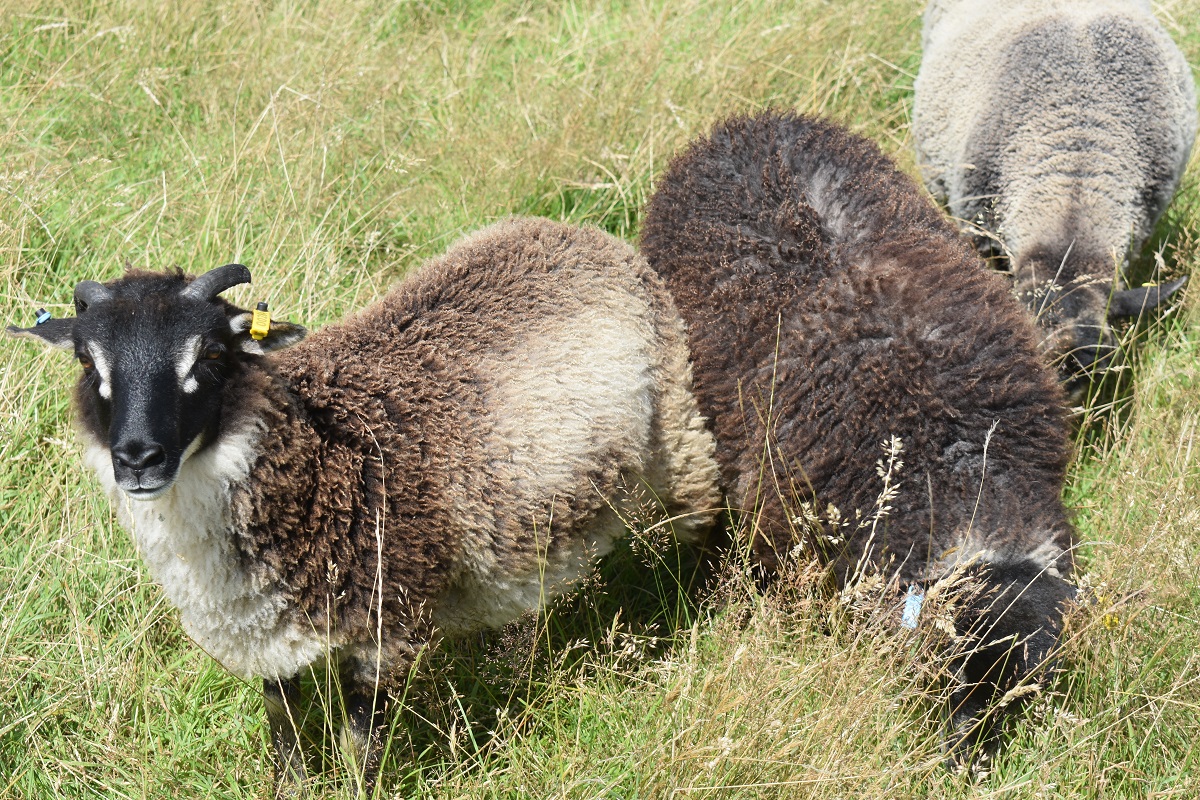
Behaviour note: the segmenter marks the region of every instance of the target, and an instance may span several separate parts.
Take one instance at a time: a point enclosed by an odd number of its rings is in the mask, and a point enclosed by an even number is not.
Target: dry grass
[[[654,176],[674,149],[728,111],[780,104],[830,114],[878,140],[911,169],[907,116],[919,51],[918,1],[455,2],[287,0],[273,3],[70,0],[0,4],[0,310],[5,322],[27,323],[38,304],[62,313],[77,279],[114,277],[126,265],[199,271],[235,259],[252,266],[256,286],[230,293],[243,302],[266,295],[282,314],[316,326],[359,306],[465,231],[514,212],[593,223],[631,239]],[[933,634],[906,635],[885,592],[844,599],[817,593],[804,573],[767,599],[729,570],[714,605],[696,607],[689,568],[639,563],[651,548],[633,548],[575,599],[501,633],[438,651],[414,681],[385,785],[391,797],[1165,797],[1200,795],[1197,738],[1200,476],[1194,439],[1200,419],[1200,310],[1193,301],[1143,332],[1129,386],[1086,420],[1069,492],[1083,541],[1084,576],[1098,602],[1075,615],[1063,654],[1064,676],[1036,700],[989,776],[973,779],[940,771]],[[69,359],[0,339],[0,797],[264,797],[269,754],[258,689],[230,677],[188,641],[79,461],[68,418]],[[1193,273],[1200,262],[1200,156],[1155,242],[1171,270]],[[1194,64],[1200,63],[1200,7],[1192,0],[1156,4]],[[346,765],[334,762],[322,777],[331,796],[347,796]]]

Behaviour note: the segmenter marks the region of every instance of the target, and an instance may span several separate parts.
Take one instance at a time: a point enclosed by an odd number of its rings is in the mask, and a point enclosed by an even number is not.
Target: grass
[[[0,0],[0,317],[28,325],[37,306],[64,313],[77,280],[114,278],[126,265],[199,271],[234,260],[251,265],[256,285],[229,293],[243,304],[267,296],[280,314],[317,326],[362,305],[464,232],[513,213],[544,214],[635,237],[640,210],[669,154],[724,113],[775,104],[828,114],[873,137],[914,172],[907,122],[919,50],[919,2],[720,0],[597,2],[286,0],[272,3],[184,0],[167,6],[142,0]],[[717,601],[697,606],[688,567],[643,564],[654,550],[638,544],[608,563],[594,585],[539,618],[434,652],[412,683],[385,783],[389,797],[674,797],[1169,798],[1200,794],[1200,759],[1195,744],[1200,682],[1200,462],[1200,307],[1193,299],[1142,331],[1126,387],[1085,419],[1067,495],[1082,538],[1085,577],[1099,601],[1075,615],[1063,652],[1064,676],[1038,698],[988,776],[974,780],[940,771],[932,641],[902,634],[883,596],[825,597],[801,573],[773,597],[760,598],[733,571],[718,579]],[[233,679],[188,640],[79,460],[69,421],[70,359],[0,338],[0,798],[266,797],[270,758],[258,687]],[[1200,157],[1194,157],[1184,188],[1153,241],[1174,273],[1200,267]],[[1194,0],[1155,4],[1193,64],[1200,64],[1200,8]],[[321,779],[329,797],[350,797],[345,765],[335,759]]]

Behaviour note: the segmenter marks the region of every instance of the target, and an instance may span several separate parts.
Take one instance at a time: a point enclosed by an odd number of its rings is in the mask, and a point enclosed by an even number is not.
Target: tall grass
[[[516,212],[591,223],[631,239],[654,176],[677,147],[728,112],[777,104],[828,114],[873,137],[912,169],[907,123],[913,75],[919,63],[919,2],[716,0],[578,2],[297,0],[284,2],[87,0],[0,0],[0,318],[27,325],[37,305],[65,314],[77,280],[114,278],[127,266],[203,270],[235,259],[252,266],[256,284],[229,293],[242,303],[267,296],[280,314],[316,326],[363,304],[464,232]],[[1190,301],[1141,332],[1127,387],[1085,420],[1068,494],[1084,544],[1081,575],[1098,601],[1072,617],[1060,679],[1041,694],[986,777],[949,774],[939,768],[937,656],[926,634],[906,636],[886,595],[825,596],[802,570],[765,599],[732,569],[703,593],[689,564],[648,564],[657,548],[639,543],[608,563],[594,583],[540,617],[432,653],[412,681],[383,786],[390,797],[1192,797],[1200,793],[1196,716],[1200,708],[1200,571],[1197,428],[1200,423],[1200,310]],[[271,760],[258,687],[233,679],[189,641],[80,462],[69,423],[70,358],[0,339],[0,797],[264,797]],[[1185,186],[1154,241],[1170,271],[1193,272],[1200,263],[1200,158],[1194,158]],[[1200,7],[1195,0],[1155,3],[1193,64],[1200,64]],[[317,780],[330,796],[351,796],[346,765],[335,758]]]

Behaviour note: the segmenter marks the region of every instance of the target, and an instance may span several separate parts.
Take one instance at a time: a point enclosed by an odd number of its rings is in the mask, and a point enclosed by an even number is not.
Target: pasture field
[[[30,325],[37,306],[67,314],[76,281],[117,277],[125,266],[200,271],[234,260],[250,265],[255,281],[228,294],[243,305],[267,297],[276,313],[315,328],[361,306],[465,232],[514,213],[593,223],[632,241],[643,204],[672,151],[724,114],[773,104],[833,115],[915,169],[908,127],[913,77],[920,63],[920,3],[915,0],[257,0],[0,0],[0,322]],[[1179,307],[1126,336],[1140,340],[1122,383],[1083,413],[1068,493],[1082,543],[1079,574],[1095,601],[1071,615],[1059,678],[1042,689],[986,776],[942,771],[933,634],[900,631],[898,606],[875,585],[832,597],[803,569],[764,599],[729,567],[700,592],[688,563],[639,536],[575,597],[499,633],[443,648],[422,664],[397,723],[382,796],[445,798],[1191,798],[1200,794],[1200,287],[1190,287]],[[73,359],[9,338],[0,339],[0,798],[267,798],[271,759],[259,688],[230,676],[187,639],[80,460],[68,411]],[[1166,275],[1200,272],[1200,156],[1194,156],[1184,186],[1138,266],[1144,274],[1160,258]],[[1200,64],[1200,0],[1163,0],[1154,6],[1194,66]],[[317,796],[353,798],[352,781],[315,720],[311,732],[328,763],[315,779]],[[329,683],[319,674],[310,687],[320,705]]]

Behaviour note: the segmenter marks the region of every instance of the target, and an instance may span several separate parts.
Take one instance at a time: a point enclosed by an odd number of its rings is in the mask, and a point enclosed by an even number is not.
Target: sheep
[[[275,792],[291,791],[307,774],[294,726],[302,671],[326,658],[340,670],[348,720],[341,739],[360,760],[367,788],[376,780],[388,698],[437,631],[451,637],[505,624],[571,587],[624,534],[623,516],[635,502],[657,499],[681,541],[697,542],[713,522],[719,502],[714,444],[692,396],[685,329],[663,285],[632,247],[600,231],[531,218],[497,223],[468,237],[365,310],[307,336],[300,325],[273,320],[264,339],[253,336],[252,315],[217,296],[251,277],[243,265],[223,266],[198,277],[133,271],[107,285],[85,280],[75,288],[76,316],[10,332],[74,351],[83,367],[74,398],[85,455],[152,574],[176,608],[190,637],[234,674],[263,679],[266,711],[276,755]]]
[[[737,534],[767,583],[790,559],[807,555],[823,564],[842,587],[871,571],[916,593],[940,580],[976,576],[984,591],[959,617],[959,629],[977,644],[950,655],[960,683],[952,685],[950,729],[945,736],[948,762],[965,763],[997,740],[993,701],[1048,661],[1061,629],[1065,604],[1072,598],[1073,530],[1060,497],[1069,456],[1064,397],[1037,354],[1034,329],[999,277],[977,266],[977,256],[915,184],[871,143],[823,120],[776,110],[722,121],[674,158],[659,180],[644,215],[640,245],[651,266],[663,276],[689,329],[696,396],[716,435],[722,485],[730,508],[742,510]],[[904,463],[902,473],[877,474],[881,465]]]
[[[1158,306],[1185,284],[1186,276],[1162,286],[1122,289],[1122,275],[1131,252],[1139,252],[1172,198],[1186,165],[1197,131],[1196,95],[1190,67],[1144,0],[1000,0],[983,4],[969,0],[932,0],[924,17],[924,57],[915,83],[912,128],[923,179],[930,192],[975,233],[978,248],[1012,270],[1017,295],[1038,317],[1044,332],[1043,349],[1059,367],[1061,378],[1076,399],[1086,389],[1090,376],[1104,374],[1117,350],[1109,322]]]

